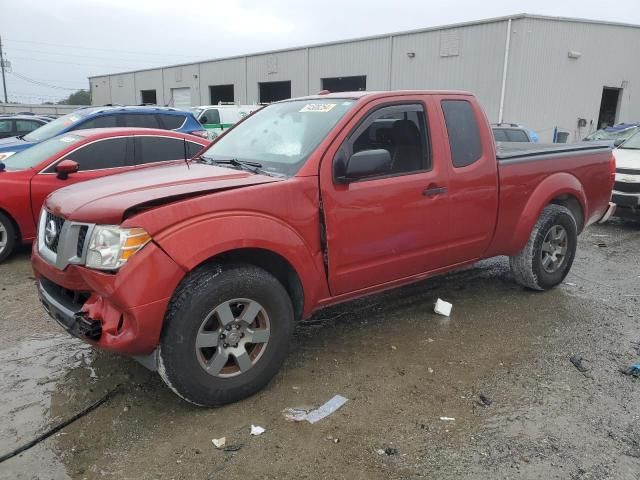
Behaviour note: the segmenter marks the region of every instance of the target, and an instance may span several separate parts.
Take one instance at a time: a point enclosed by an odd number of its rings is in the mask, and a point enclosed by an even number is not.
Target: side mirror
[[[201,118],[200,116],[199,122],[202,124],[206,124],[208,119],[207,118],[206,116],[202,116]]]
[[[391,169],[392,160],[389,151],[384,149],[375,149],[371,150],[366,150],[353,154],[348,161],[343,175],[336,179],[341,183],[347,183],[364,178],[388,174]]]
[[[623,143],[624,143],[625,139],[619,139],[621,138],[614,140],[614,147],[618,147],[619,146]]]
[[[55,170],[57,174],[57,178],[61,180],[66,180],[70,174],[78,172],[79,168],[78,163],[69,159],[67,159],[60,162],[56,165]]]

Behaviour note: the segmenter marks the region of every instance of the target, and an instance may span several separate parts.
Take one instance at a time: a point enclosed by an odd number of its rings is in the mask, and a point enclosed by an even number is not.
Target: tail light
[[[205,139],[209,139],[209,135],[207,130],[196,130],[198,131],[193,131],[189,133],[192,135],[194,135]]]

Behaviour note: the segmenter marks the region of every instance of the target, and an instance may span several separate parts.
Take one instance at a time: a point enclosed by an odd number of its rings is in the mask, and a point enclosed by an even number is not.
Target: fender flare
[[[304,312],[309,311],[319,300],[327,295],[328,289],[324,270],[317,270],[322,261],[322,251],[314,252],[312,248],[294,228],[277,218],[254,212],[237,211],[196,217],[172,226],[168,229],[154,236],[154,241],[181,267],[188,272],[210,259],[219,255],[241,249],[254,248],[267,250],[287,260],[298,276],[304,292]]]
[[[542,211],[546,206],[552,203],[554,199],[564,196],[569,196],[575,198],[578,202],[582,210],[583,219],[588,219],[588,207],[587,198],[583,187],[580,181],[574,176],[565,172],[558,172],[547,177],[539,183],[530,196],[514,229],[514,239],[513,243],[515,251],[519,251],[526,245],[532,230]]]

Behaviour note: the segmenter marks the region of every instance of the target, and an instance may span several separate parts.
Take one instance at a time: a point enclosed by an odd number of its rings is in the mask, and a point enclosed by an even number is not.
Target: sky
[[[533,2],[519,2],[512,0],[452,0],[436,2],[425,0],[226,0],[222,1],[204,0],[0,0],[0,34],[6,59],[10,61],[12,72],[5,75],[10,101],[28,103],[61,100],[77,89],[88,88],[88,76],[126,71],[359,37],[523,13],[572,17],[640,24],[640,0],[617,0],[608,4],[601,0],[537,0]]]

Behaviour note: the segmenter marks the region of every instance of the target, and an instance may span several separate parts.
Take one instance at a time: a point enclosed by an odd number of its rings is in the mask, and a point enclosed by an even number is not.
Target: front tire
[[[543,291],[554,287],[562,282],[568,273],[574,260],[577,244],[577,223],[571,211],[562,205],[551,204],[544,208],[532,231],[527,244],[517,255],[510,257],[510,267],[516,281],[523,286],[535,290]]]
[[[159,349],[159,372],[164,382],[177,394],[188,402],[201,406],[215,406],[238,401],[255,393],[264,387],[279,370],[287,354],[294,328],[294,315],[291,301],[285,289],[277,279],[263,269],[250,265],[234,265],[217,264],[202,266],[188,275],[176,291],[167,312]]]
[[[17,240],[17,234],[14,226],[11,220],[4,214],[0,212],[0,262],[3,262],[12,253],[15,248]]]

